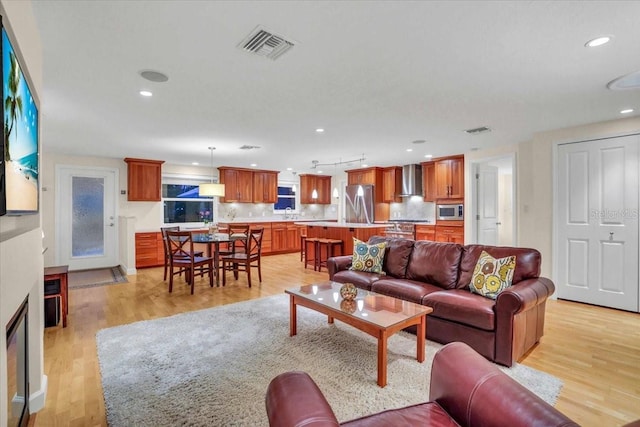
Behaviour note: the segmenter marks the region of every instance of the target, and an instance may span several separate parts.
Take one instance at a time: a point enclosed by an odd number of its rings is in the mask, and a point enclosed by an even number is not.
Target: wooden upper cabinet
[[[348,185],[374,185],[374,197],[376,203],[382,202],[384,198],[383,191],[383,168],[379,167],[370,167],[361,169],[347,170],[346,172]]]
[[[423,186],[423,198],[425,202],[435,202],[436,198],[435,171],[435,162],[422,162]]]
[[[161,201],[162,172],[161,168],[164,161],[129,158],[124,159],[128,166],[128,170],[127,174],[128,178],[127,192],[129,201]]]
[[[276,203],[278,196],[277,190],[278,184],[278,172],[272,171],[253,171],[253,203]]]
[[[311,174],[300,175],[300,204],[331,204],[331,177]],[[317,193],[317,199],[312,199],[313,190],[315,189]]]
[[[436,199],[460,199],[464,198],[464,156],[456,156],[454,157],[443,158],[435,161],[435,185],[436,189],[435,193]]]
[[[398,166],[393,167],[388,167],[383,169],[382,176],[382,202],[402,202],[400,195],[402,191],[402,168]]]
[[[219,167],[219,182],[225,185],[225,198],[220,201],[226,203],[233,202],[250,203],[253,199],[253,170],[223,167]]]

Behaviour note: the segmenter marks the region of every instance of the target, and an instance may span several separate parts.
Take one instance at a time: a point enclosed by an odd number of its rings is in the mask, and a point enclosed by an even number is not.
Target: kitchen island
[[[307,236],[309,238],[313,237],[335,239],[344,241],[344,254],[353,254],[353,237],[366,242],[371,236],[378,235],[383,235],[387,224],[377,223],[372,224],[360,223],[330,222],[321,221],[297,223],[297,225],[306,226]]]

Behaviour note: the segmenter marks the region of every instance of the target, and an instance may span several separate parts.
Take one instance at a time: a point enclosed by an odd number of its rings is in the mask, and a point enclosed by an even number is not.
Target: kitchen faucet
[[[284,218],[286,219],[290,219],[292,218],[292,214],[291,213],[292,211],[291,207],[286,207],[285,210],[285,214]]]

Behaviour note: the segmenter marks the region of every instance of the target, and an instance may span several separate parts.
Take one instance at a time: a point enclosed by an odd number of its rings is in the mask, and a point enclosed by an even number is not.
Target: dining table
[[[220,244],[226,244],[233,243],[238,240],[246,239],[246,236],[230,235],[227,233],[192,233],[192,239],[194,243],[206,244],[206,257],[213,257],[214,266],[215,268],[216,286],[220,286],[220,267],[221,269],[220,260]]]

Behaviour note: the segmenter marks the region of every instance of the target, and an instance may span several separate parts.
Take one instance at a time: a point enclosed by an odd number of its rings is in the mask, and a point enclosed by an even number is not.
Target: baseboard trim
[[[29,411],[31,414],[35,413],[39,411],[45,407],[46,398],[48,386],[48,379],[47,375],[42,375],[41,388],[34,392],[30,393],[29,402]]]

